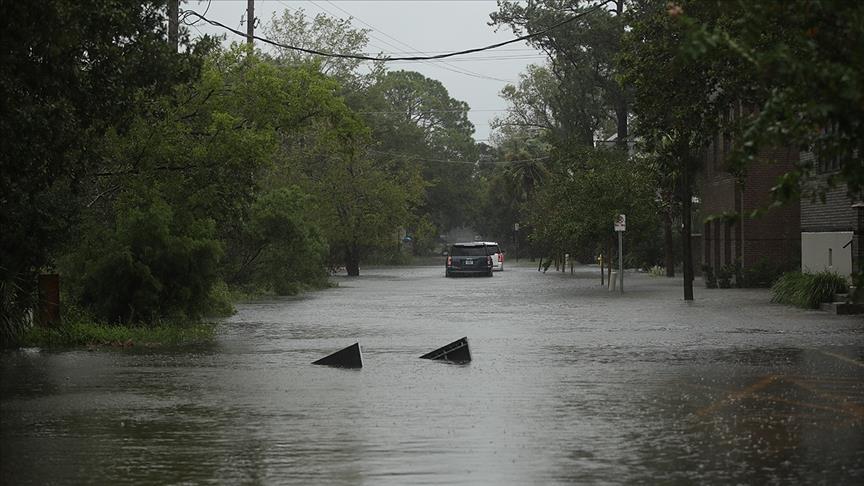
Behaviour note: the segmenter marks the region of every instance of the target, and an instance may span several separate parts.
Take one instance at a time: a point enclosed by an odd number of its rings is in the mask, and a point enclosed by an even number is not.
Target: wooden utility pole
[[[681,153],[682,157],[681,161],[682,165],[682,217],[683,221],[681,234],[682,238],[684,298],[685,301],[693,301],[693,265],[692,250],[691,221],[692,193],[690,172],[691,168],[691,164],[689,148],[685,148]]]
[[[168,27],[168,37],[169,43],[175,51],[177,50],[179,41],[179,0],[168,0],[167,5]]]
[[[247,42],[250,47],[254,46],[254,29],[255,25],[254,4],[254,0],[247,0]]]

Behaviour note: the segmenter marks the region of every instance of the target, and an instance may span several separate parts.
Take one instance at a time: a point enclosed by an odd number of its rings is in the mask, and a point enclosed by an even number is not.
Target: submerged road
[[[596,268],[580,267],[575,275],[537,272],[535,267],[510,267],[491,278],[444,278],[442,267],[362,268],[360,279],[336,278],[339,287],[302,296],[244,304],[220,326],[216,345],[192,349],[105,349],[94,352],[22,350],[0,354],[0,484],[112,483],[416,484],[729,483],[864,483],[864,320],[769,304],[767,290],[697,289],[694,304],[681,301],[680,280],[627,274],[624,296],[601,290]],[[418,359],[420,355],[467,335],[474,361],[464,366]],[[312,366],[311,361],[359,341],[365,366],[359,371]]]

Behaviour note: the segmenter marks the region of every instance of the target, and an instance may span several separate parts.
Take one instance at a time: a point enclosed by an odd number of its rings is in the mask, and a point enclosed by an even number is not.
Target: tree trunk
[[[670,207],[670,211],[666,212],[664,224],[665,250],[665,258],[666,276],[670,278],[675,277],[675,258],[674,247],[673,224],[671,211]]]
[[[617,147],[626,152],[628,149],[628,118],[629,108],[627,98],[627,91],[624,86],[621,86],[618,94],[619,98],[616,104],[617,140]],[[617,0],[615,4],[616,17],[620,22],[620,30],[619,34],[623,37],[625,34],[625,23],[623,19],[625,0]]]
[[[620,100],[616,109],[617,131],[617,138],[616,143],[618,148],[626,152],[628,148],[628,106],[626,100]],[[624,95],[622,92],[622,99]]]
[[[693,272],[691,226],[691,204],[692,192],[690,182],[689,154],[683,158],[682,191],[682,233],[684,296],[684,301],[693,301]]]
[[[612,239],[610,238],[607,242],[607,252],[608,260],[607,271],[608,269],[607,276],[607,282],[611,284],[612,275],[611,275],[614,267],[615,257],[614,259]]]
[[[359,251],[356,245],[353,244],[346,248],[345,255],[345,263],[347,274],[348,276],[353,277],[359,276]]]
[[[605,283],[604,274],[604,268],[605,262],[602,254],[601,252],[600,259],[600,269],[601,283],[601,287],[603,287]]]

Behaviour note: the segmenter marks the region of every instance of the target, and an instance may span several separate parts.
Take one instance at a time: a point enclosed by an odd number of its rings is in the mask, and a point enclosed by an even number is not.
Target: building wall
[[[807,232],[818,232],[849,231],[856,227],[856,212],[852,207],[853,201],[848,197],[845,185],[829,190],[826,195],[824,204],[818,197],[816,200],[802,199],[801,204],[801,230]]]
[[[828,250],[832,251],[832,259],[841,258],[843,262],[852,259],[848,267],[844,264],[842,270],[834,265],[834,270],[842,274],[848,274],[854,271],[864,271],[864,208],[853,207],[854,199],[849,197],[846,186],[842,184],[837,187],[827,190],[824,195],[824,201],[820,198],[806,198],[801,201],[802,253],[802,271],[820,271],[828,267]],[[825,184],[828,177],[838,170],[837,164],[820,164],[815,161],[812,153],[802,152],[801,157],[802,161],[810,162],[817,171],[818,175],[815,183]],[[851,244],[845,248],[841,248],[852,240]],[[843,256],[838,255],[839,250]]]
[[[801,217],[800,206],[795,200],[779,207],[772,207],[759,217],[753,218],[745,215],[743,226],[742,263],[744,267],[752,266],[762,261],[768,261],[789,269],[797,268],[801,258]],[[742,193],[742,204],[745,214],[761,208],[769,208],[771,204],[771,188],[777,184],[779,177],[790,170],[798,160],[798,151],[783,148],[764,152],[763,157],[748,169],[748,175]]]
[[[853,267],[851,242],[855,233],[851,231],[843,231],[839,232],[803,232],[801,236],[802,272],[814,273],[826,270],[832,271],[844,276],[851,275]]]
[[[715,268],[740,262],[744,269],[766,260],[780,267],[797,268],[801,257],[801,213],[800,206],[794,202],[768,210],[756,218],[749,216],[752,211],[758,209],[766,210],[771,204],[771,188],[776,185],[779,177],[790,170],[798,160],[798,151],[779,149],[763,152],[758,160],[748,168],[744,184],[738,184],[733,176],[725,171],[725,159],[728,155],[729,141],[718,135],[710,146],[702,154],[703,179],[702,190],[702,211],[705,216],[715,216],[714,220],[703,224],[704,242],[702,260]],[[716,218],[724,213],[742,215],[742,219]]]

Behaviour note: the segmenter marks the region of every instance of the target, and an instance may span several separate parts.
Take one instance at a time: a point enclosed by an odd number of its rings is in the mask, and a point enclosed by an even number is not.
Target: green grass
[[[846,289],[846,279],[832,272],[824,271],[815,274],[796,272],[789,272],[782,275],[771,287],[772,295],[771,302],[787,304],[810,309],[818,309],[821,303],[832,301],[834,293],[843,293]]]
[[[215,334],[215,325],[211,323],[204,323],[173,325],[162,324],[153,326],[116,326],[79,322],[53,328],[33,327],[24,332],[20,342],[21,347],[66,347],[89,346],[110,346],[119,347],[142,346],[148,347],[159,346],[174,346],[212,342]]]

